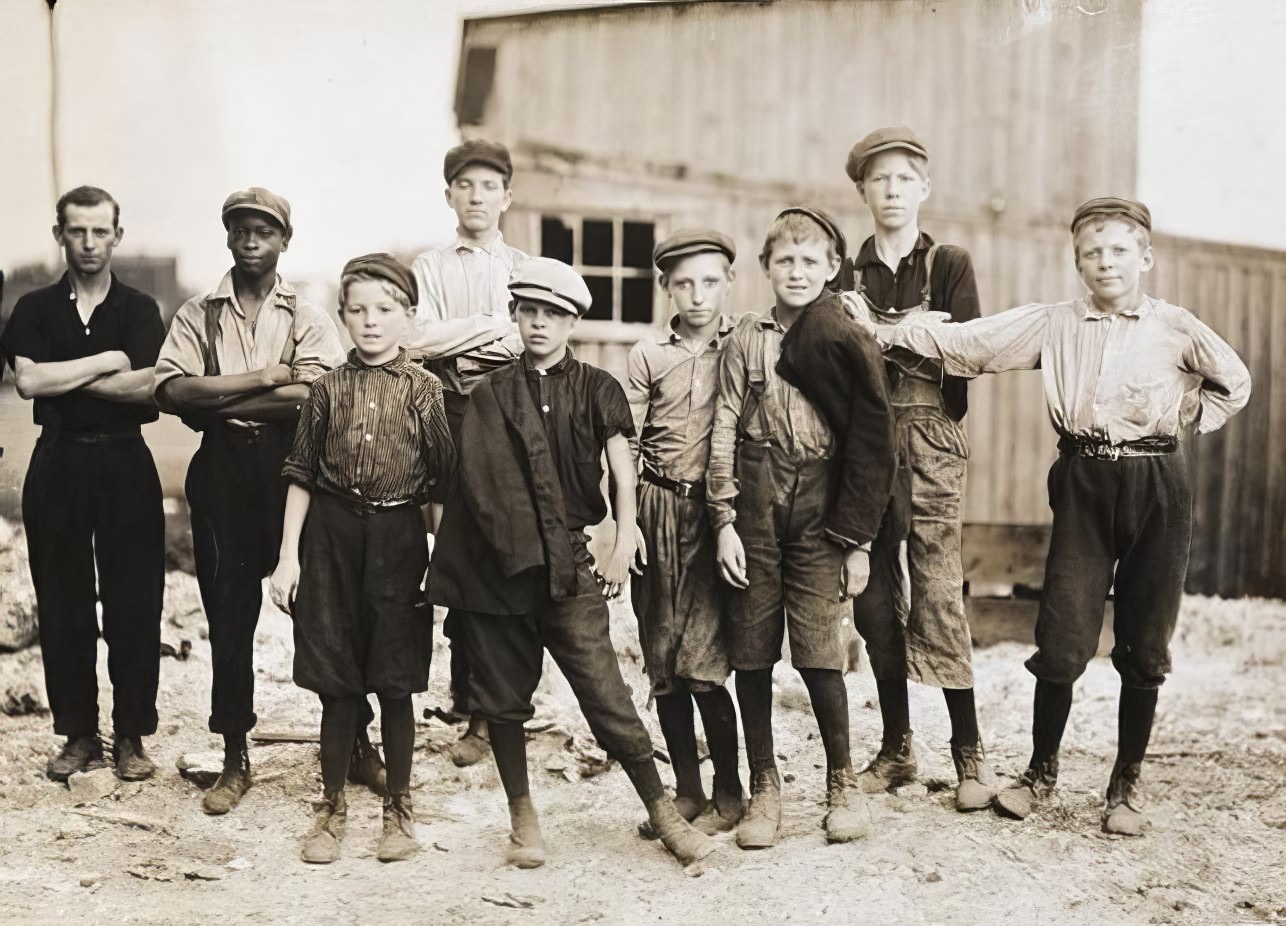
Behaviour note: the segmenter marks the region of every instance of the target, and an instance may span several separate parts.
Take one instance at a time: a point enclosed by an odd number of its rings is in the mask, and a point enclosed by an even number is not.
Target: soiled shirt
[[[734,503],[739,490],[733,473],[737,444],[742,440],[773,444],[786,452],[794,463],[830,458],[834,438],[822,415],[803,395],[775,372],[784,330],[773,315],[743,317],[724,345],[720,357],[718,395],[712,424],[707,482],[707,504],[715,531],[736,520]]]
[[[707,342],[694,347],[678,335],[676,328],[677,317],[663,336],[638,342],[628,355],[626,392],[632,414],[636,436],[631,442],[635,455],[647,467],[667,479],[696,482],[704,478],[709,454],[709,444],[718,384],[718,366],[721,349],[734,328],[732,319],[722,315],[717,333]]]
[[[1061,435],[1116,444],[1154,436],[1184,437],[1195,426],[1199,434],[1216,430],[1247,403],[1251,387],[1249,372],[1232,347],[1187,310],[1147,296],[1136,309],[1113,315],[1096,310],[1089,296],[1053,305],[1031,304],[962,324],[880,329],[879,336],[889,344],[942,360],[947,373],[967,377],[1010,370],[1041,369],[1050,420]]]
[[[441,385],[436,377],[408,359],[405,350],[388,363],[372,366],[362,361],[354,349],[345,364],[315,380],[299,421],[292,450],[283,467],[283,476],[313,490],[323,490],[367,505],[378,506],[442,499],[436,488],[448,483],[455,454],[444,411]]]
[[[481,246],[458,237],[452,243],[420,254],[412,265],[420,296],[413,330],[407,345],[416,357],[435,362],[453,357],[454,363],[435,366],[448,390],[466,394],[486,372],[515,358],[522,350],[510,317],[508,281],[514,269],[528,258],[526,254],[507,245],[499,234],[493,241]]]
[[[188,300],[176,314],[156,364],[156,387],[179,376],[228,375],[262,370],[282,362],[290,366],[295,383],[310,383],[345,360],[335,324],[319,306],[298,296],[291,286],[279,278],[263,303],[253,323],[248,320],[235,294],[231,270],[212,291]],[[216,335],[211,344],[207,326],[209,313],[215,313]],[[215,368],[206,365],[212,350]]]

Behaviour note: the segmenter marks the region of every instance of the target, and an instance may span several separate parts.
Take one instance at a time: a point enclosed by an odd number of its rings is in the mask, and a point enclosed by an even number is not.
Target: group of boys
[[[503,243],[498,222],[512,200],[510,155],[502,145],[475,139],[445,157],[446,198],[459,220],[457,239],[413,263],[418,309],[407,350],[440,378],[458,468],[438,530],[426,596],[450,611],[452,713],[469,724],[451,757],[464,766],[492,751],[511,810],[510,864],[537,867],[547,855],[528,785],[523,729],[547,649],[563,671],[597,739],[628,774],[649,814],[648,830],[685,864],[711,851],[710,834],[734,830],[742,848],[773,846],[781,824],[781,786],[772,734],[772,674],[785,642],[809,693],[826,757],[826,839],[839,843],[867,836],[873,824],[865,796],[915,780],[907,680],[943,688],[950,719],[957,807],[1024,817],[1053,786],[1073,685],[1094,653],[1105,596],[1116,587],[1115,664],[1122,677],[1119,754],[1108,784],[1103,826],[1112,833],[1141,833],[1136,791],[1182,590],[1192,518],[1186,452],[1192,433],[1214,430],[1249,399],[1249,375],[1235,352],[1187,311],[1143,295],[1139,275],[1152,267],[1150,213],[1135,201],[1105,197],[1080,206],[1072,222],[1074,256],[1087,296],[981,317],[970,255],[920,231],[917,212],[931,189],[928,149],[913,131],[900,127],[875,130],[852,148],[845,169],[874,220],[875,234],[851,257],[839,226],[819,208],[789,207],[772,222],[758,261],[775,295],[771,310],[735,321],[727,315],[737,247],[717,229],[681,229],[655,245],[653,263],[676,316],[629,353],[627,386],[572,356],[568,339],[592,302],[584,280],[564,263],[527,256]],[[0,342],[43,427],[23,493],[54,728],[68,740],[48,773],[61,780],[100,757],[94,672],[94,559],[115,697],[113,759],[122,778],[152,774],[140,738],[154,732],[163,558],[159,481],[138,427],[167,410],[203,434],[186,479],[198,578],[210,629],[214,681],[210,729],[225,738],[225,770],[203,800],[207,813],[227,813],[251,784],[246,735],[254,724],[252,650],[263,579],[277,560],[286,490],[282,469],[310,382],[344,360],[333,323],[276,274],[293,232],[287,201],[259,187],[231,195],[221,211],[234,266],[213,290],[184,304],[165,337],[155,303],[110,276],[110,256],[121,235],[116,204],[104,191],[81,187],[60,199],[55,236],[67,251],[67,276],[22,299]],[[976,717],[960,554],[968,378],[987,372],[1040,368],[1061,453],[1049,475],[1054,530],[1030,669],[1036,677],[1032,762],[1010,789],[994,793]],[[608,609],[629,575],[648,677],[675,777],[675,800],[667,796],[608,634]],[[844,631],[851,617],[868,651],[884,722],[881,748],[859,773],[850,758]],[[385,770],[365,731],[370,707],[352,746],[350,778],[383,789]],[[596,567],[583,531],[609,516],[616,522],[607,560]],[[737,711],[725,683],[733,671],[750,776],[748,805],[739,774]],[[693,703],[701,716],[714,774],[707,798],[698,754]],[[602,497],[603,456],[613,491]]]

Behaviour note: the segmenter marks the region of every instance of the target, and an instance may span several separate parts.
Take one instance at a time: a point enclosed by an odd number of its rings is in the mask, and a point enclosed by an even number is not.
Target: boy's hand
[[[637,575],[642,575],[643,570],[647,565],[647,559],[645,541],[641,524],[636,523],[635,528],[635,535],[636,553],[630,571]]]
[[[739,589],[745,589],[749,585],[746,569],[746,558],[743,544],[732,523],[721,528],[717,537],[716,559],[721,577],[728,583]]]
[[[848,550],[842,566],[840,580],[842,598],[846,599],[858,597],[868,584],[870,573],[869,551],[856,547]]]
[[[109,374],[120,372],[130,372],[132,369],[132,365],[128,356],[125,352],[118,350],[111,350],[103,352],[100,356],[104,367],[104,373]]]
[[[293,377],[290,366],[283,363],[279,363],[261,370],[262,381],[265,388],[274,388],[292,383]]]
[[[605,598],[614,599],[619,596],[628,578],[631,563],[634,557],[634,550],[618,546],[613,551],[604,568],[595,572]]]
[[[290,559],[281,557],[269,580],[270,599],[281,610],[287,614],[292,614],[294,599],[297,591],[300,572],[300,567],[297,558]]]

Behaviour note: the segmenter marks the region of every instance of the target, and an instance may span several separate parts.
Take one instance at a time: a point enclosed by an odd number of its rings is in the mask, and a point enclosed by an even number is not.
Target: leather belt
[[[91,432],[60,431],[57,435],[57,439],[83,444],[103,443],[141,437],[141,432],[137,427],[131,430],[99,433]]]
[[[644,481],[673,492],[681,498],[695,498],[704,497],[705,489],[705,484],[704,480],[693,482],[685,480],[672,480],[662,476],[645,467],[642,471],[642,477]]]
[[[1128,457],[1148,457],[1165,455],[1176,452],[1178,448],[1178,438],[1171,436],[1149,437],[1116,444],[1071,437],[1061,436],[1058,443],[1058,450],[1064,454],[1102,460],[1115,460]]]

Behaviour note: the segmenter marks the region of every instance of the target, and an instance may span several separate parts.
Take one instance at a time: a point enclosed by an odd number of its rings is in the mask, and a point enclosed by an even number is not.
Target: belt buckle
[[[677,486],[676,493],[680,498],[690,498],[694,487],[692,482],[685,480],[677,480],[676,483]]]
[[[1123,448],[1118,445],[1107,445],[1102,448],[1104,458],[1108,460],[1115,461],[1119,460],[1123,454]]]

